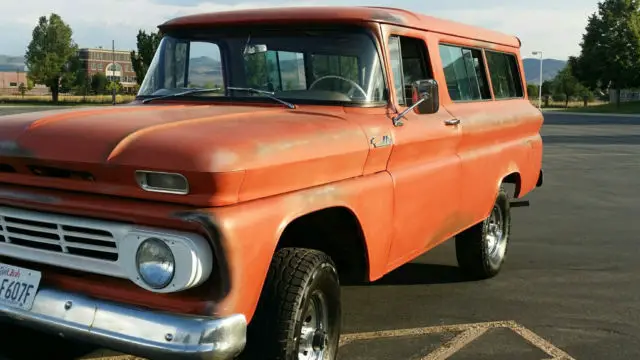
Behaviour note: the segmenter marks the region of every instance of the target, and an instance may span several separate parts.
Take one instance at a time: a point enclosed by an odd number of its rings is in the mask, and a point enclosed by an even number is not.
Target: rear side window
[[[514,55],[490,51],[486,51],[486,55],[494,93],[496,99],[521,98],[523,97],[523,89],[517,59]]]
[[[491,99],[491,95],[489,90],[482,53],[480,50],[447,45],[440,45],[440,53],[449,94],[453,101],[471,101]]]

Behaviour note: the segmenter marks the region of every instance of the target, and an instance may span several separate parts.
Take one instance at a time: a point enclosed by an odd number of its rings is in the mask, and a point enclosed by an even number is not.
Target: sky
[[[588,18],[597,8],[597,0],[458,0],[449,2],[442,0],[247,0],[114,0],[98,1],[76,0],[3,0],[0,10],[0,54],[22,56],[31,38],[31,34],[40,16],[56,13],[72,28],[74,41],[81,47],[111,47],[111,41],[115,39],[116,49],[127,50],[135,49],[135,38],[139,29],[154,31],[159,24],[173,17],[196,13],[251,8],[294,6],[326,6],[336,5],[362,6],[366,5],[398,7],[442,18],[484,27],[518,36],[523,42],[522,57],[532,57],[531,51],[542,50],[545,58],[565,60],[570,56],[579,54],[579,46]]]

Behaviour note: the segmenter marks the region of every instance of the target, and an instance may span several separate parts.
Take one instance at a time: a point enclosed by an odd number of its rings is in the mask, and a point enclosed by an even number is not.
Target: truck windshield
[[[336,103],[358,105],[381,105],[386,101],[385,82],[377,49],[371,35],[362,29],[318,30],[298,30],[241,29],[236,28],[226,30],[190,31],[186,33],[170,33],[164,36],[137,95],[141,99],[182,93],[190,89],[219,89],[215,90],[189,93],[189,98],[212,99],[254,100],[261,97],[268,101],[267,92],[276,97],[292,103]],[[236,91],[229,88],[249,88],[262,91]]]

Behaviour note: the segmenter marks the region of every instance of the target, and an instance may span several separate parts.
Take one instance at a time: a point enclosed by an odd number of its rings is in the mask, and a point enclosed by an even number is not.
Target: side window
[[[428,57],[428,53],[424,41],[420,39],[401,36],[392,36],[389,40],[389,47],[391,66],[393,74],[394,84],[394,88],[400,105],[410,106],[412,101],[411,86],[412,82],[420,80],[431,79],[432,77],[427,61]]]
[[[521,98],[523,97],[523,89],[517,59],[514,55],[490,51],[486,51],[487,61],[491,77],[493,89],[496,99]]]
[[[191,42],[189,46],[188,73],[180,72],[175,72],[180,76],[186,75],[188,83],[185,87],[198,88],[212,88],[223,87],[224,83],[223,78],[220,49],[217,44],[206,42]]]
[[[448,45],[440,45],[440,54],[448,90],[450,96],[453,101],[470,101],[491,99],[491,97],[485,72],[484,63],[481,50],[460,47]]]

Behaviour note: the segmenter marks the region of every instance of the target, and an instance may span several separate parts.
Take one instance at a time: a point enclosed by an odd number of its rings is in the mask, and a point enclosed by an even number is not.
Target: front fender
[[[386,269],[386,265],[393,227],[392,223],[393,211],[393,183],[388,173],[382,172],[376,174],[352,179],[227,207],[207,209],[203,211],[216,220],[221,236],[223,250],[228,263],[230,284],[227,296],[218,303],[215,310],[216,315],[223,316],[234,314],[243,314],[250,321],[255,311],[273,255],[283,232],[290,223],[301,216],[330,207],[345,207],[355,214],[362,227],[369,264],[369,278],[373,280],[382,276]]]

